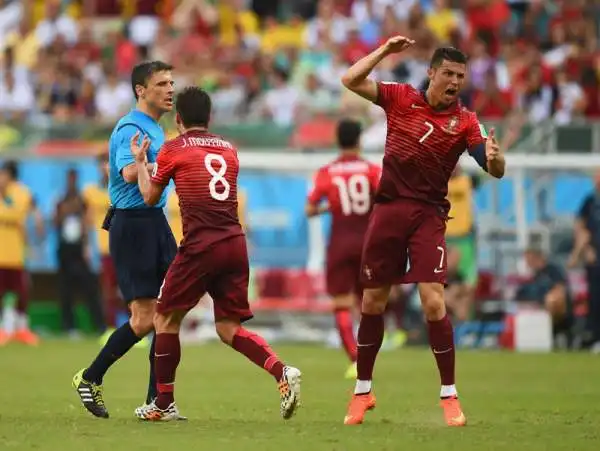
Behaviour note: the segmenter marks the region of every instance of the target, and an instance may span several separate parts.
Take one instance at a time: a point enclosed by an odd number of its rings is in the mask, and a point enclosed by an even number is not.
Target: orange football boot
[[[440,404],[444,411],[444,417],[446,422],[448,426],[455,427],[459,427],[467,425],[467,420],[461,408],[460,403],[457,397],[453,396],[440,401]]]
[[[11,336],[2,329],[0,329],[0,346],[4,346],[5,345],[11,340]]]
[[[39,338],[37,335],[27,328],[18,330],[15,334],[13,338],[17,341],[30,346],[37,346],[39,343]]]
[[[376,398],[371,392],[367,394],[353,395],[349,404],[347,413],[344,419],[344,424],[349,425],[355,425],[363,423],[366,412],[375,408],[376,404]]]

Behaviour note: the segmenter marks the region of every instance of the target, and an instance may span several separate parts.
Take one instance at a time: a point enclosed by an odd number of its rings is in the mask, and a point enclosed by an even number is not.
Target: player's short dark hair
[[[131,82],[134,95],[137,101],[138,97],[136,91],[136,86],[140,85],[146,87],[149,80],[156,73],[166,71],[170,71],[174,68],[172,65],[159,61],[152,61],[148,62],[144,62],[137,65],[133,68],[131,76]]]
[[[2,166],[2,170],[7,172],[13,180],[19,179],[18,178],[19,172],[18,168],[18,164],[16,161],[12,160],[8,160],[4,162]]]
[[[343,119],[338,123],[336,132],[338,145],[341,149],[349,149],[358,147],[360,141],[360,137],[362,132],[362,125],[358,121],[350,119]]]
[[[430,68],[436,68],[440,67],[443,61],[447,61],[462,64],[467,64],[468,58],[463,52],[456,48],[452,47],[440,47],[435,50],[430,62]]]
[[[186,128],[193,127],[207,127],[210,119],[212,106],[211,98],[208,93],[199,87],[195,86],[188,86],[181,91],[177,96],[176,103],[176,111],[179,116],[181,121]]]

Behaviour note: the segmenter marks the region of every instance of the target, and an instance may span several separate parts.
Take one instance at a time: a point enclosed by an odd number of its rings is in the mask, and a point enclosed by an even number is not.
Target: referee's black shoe
[[[106,408],[103,398],[103,389],[102,385],[87,381],[83,378],[84,368],[74,375],[72,382],[72,384],[78,395],[83,406],[92,414],[96,417],[103,418],[109,418],[109,414]]]

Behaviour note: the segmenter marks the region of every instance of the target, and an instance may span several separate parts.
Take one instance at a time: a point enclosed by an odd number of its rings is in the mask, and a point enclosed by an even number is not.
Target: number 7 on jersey
[[[419,143],[423,143],[431,134],[434,130],[434,128],[433,124],[428,121],[425,121],[424,123],[427,127],[428,128],[424,135],[419,139]]]

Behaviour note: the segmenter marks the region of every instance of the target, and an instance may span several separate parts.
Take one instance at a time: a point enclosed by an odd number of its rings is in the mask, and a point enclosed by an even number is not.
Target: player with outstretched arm
[[[207,292],[213,299],[216,330],[222,341],[271,374],[278,384],[280,396],[280,411],[284,419],[290,418],[299,405],[301,374],[298,369],[285,365],[262,337],[244,328],[242,323],[253,317],[248,301],[249,264],[245,236],[238,217],[237,182],[239,167],[237,150],[230,142],[208,131],[211,109],[211,100],[208,94],[198,87],[188,87],[178,94],[176,105],[176,119],[180,136],[164,144],[159,154],[154,172],[151,177],[145,169],[146,153],[150,144],[146,137],[140,146],[135,135],[131,141],[131,151],[136,160],[139,188],[148,206],[159,203],[170,180],[174,180],[183,222],[183,239],[159,292],[155,322],[156,338],[155,361],[158,395],[155,401],[141,410],[138,415],[142,419],[153,421],[169,421],[178,418],[179,414],[174,398],[175,375],[181,353],[179,334],[182,320]]]
[[[388,55],[402,52],[414,44],[413,40],[397,35],[349,68],[341,80],[345,87],[382,107],[387,114],[387,135],[381,177],[367,231],[362,256],[362,282],[365,288],[358,337],[357,379],[355,389],[344,420],[345,424],[362,424],[366,412],[375,407],[376,401],[372,391],[373,367],[385,333],[383,316],[391,286],[400,283],[417,283],[422,306],[427,323],[429,340],[441,378],[440,397],[446,423],[450,426],[465,426],[466,418],[459,403],[455,380],[455,352],[452,325],[446,313],[444,298],[444,285],[446,281],[446,246],[444,237],[449,208],[446,198],[449,178],[465,149],[487,173],[497,178],[504,176],[505,160],[492,130],[488,135],[475,114],[463,107],[458,97],[467,74],[467,57],[459,50],[450,47],[438,48],[433,54],[428,71],[429,85],[426,91],[420,91],[407,84],[374,81],[368,77],[373,68]]]

